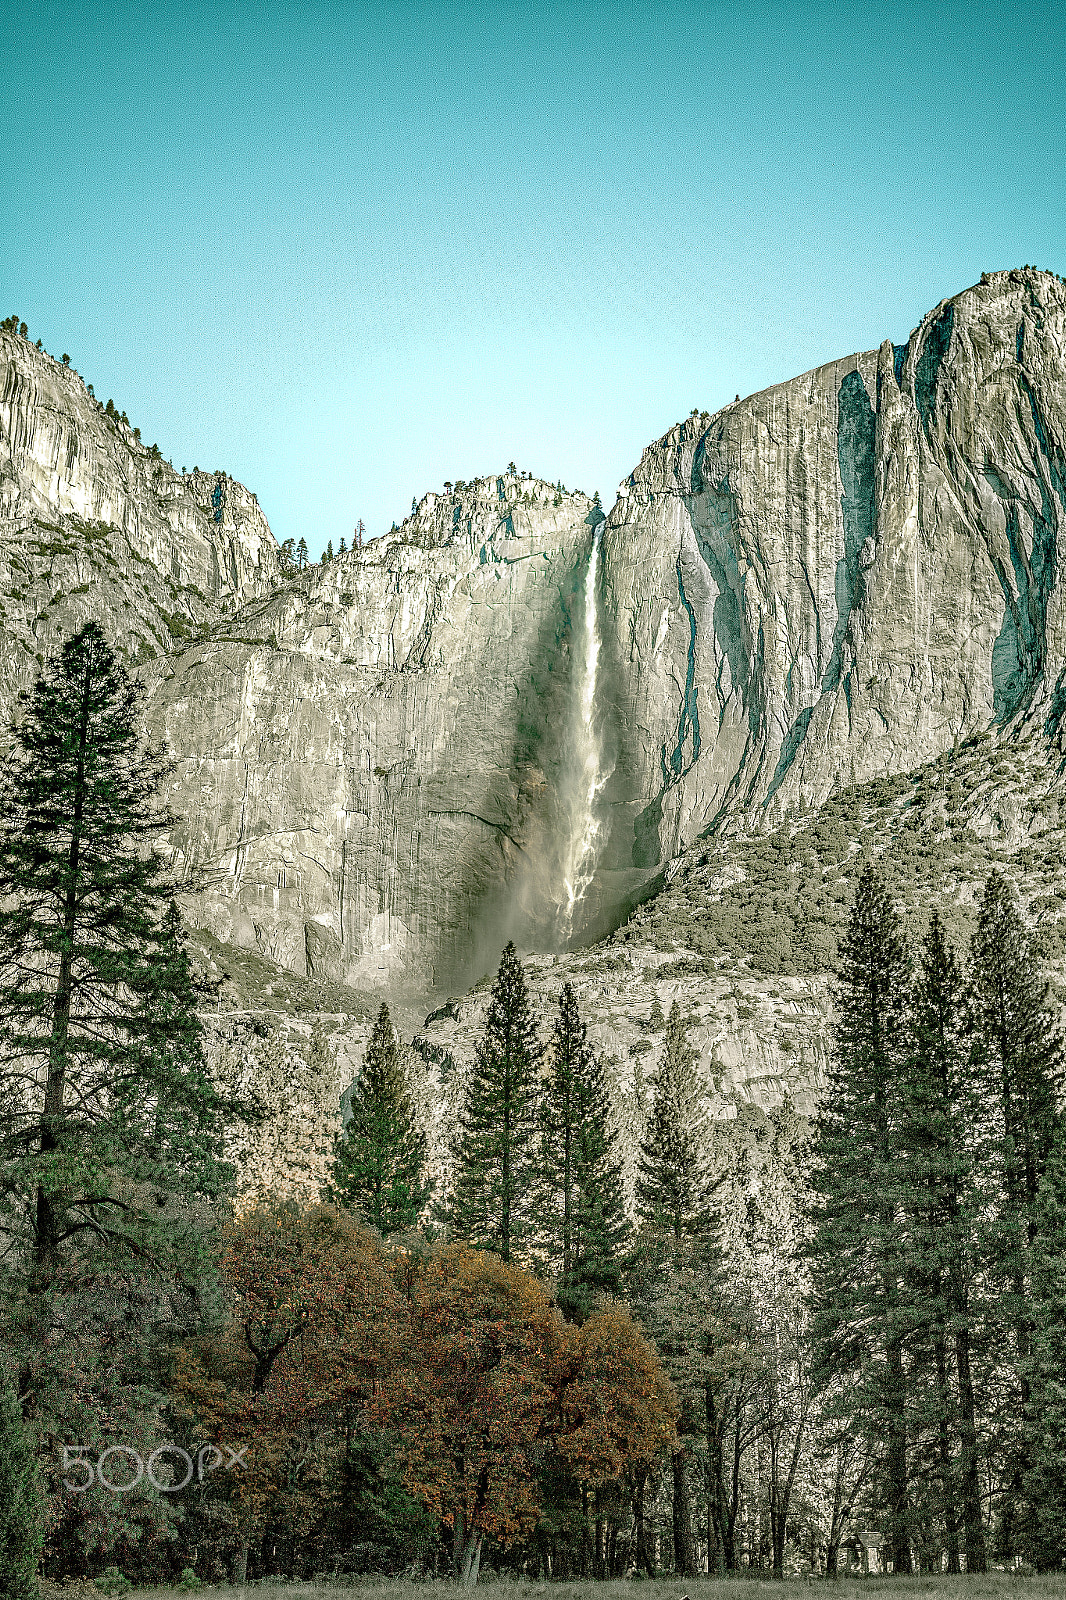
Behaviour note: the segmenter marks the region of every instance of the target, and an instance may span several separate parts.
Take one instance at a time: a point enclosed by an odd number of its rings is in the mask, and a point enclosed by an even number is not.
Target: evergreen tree
[[[334,553],[331,539],[327,544],[326,550],[323,556],[323,564],[328,564],[332,562],[334,558]]]
[[[429,1185],[422,1179],[426,1150],[425,1134],[418,1127],[407,1088],[401,1055],[386,1003],[382,1003],[367,1047],[362,1071],[352,1094],[350,1120],[336,1139],[330,1198],[359,1212],[364,1221],[386,1237],[416,1226],[429,1197]]]
[[[1013,1391],[1005,1397],[1003,1431],[1009,1449],[999,1520],[998,1554],[1007,1559],[1016,1553],[1015,1523],[1029,1462],[1027,1437],[1017,1424],[1030,1407],[1029,1372],[1032,1319],[1030,1296],[1031,1250],[1037,1234],[1037,1195],[1055,1134],[1057,1097],[1063,1082],[1063,1042],[1048,1005],[1048,989],[1013,894],[999,873],[989,876],[971,949],[969,974],[975,1027],[974,1082],[980,1110],[977,1134],[991,1219],[982,1246],[1000,1303],[1000,1317],[1012,1345]]]
[[[959,1572],[959,1528],[964,1530],[967,1573],[986,1571],[985,1535],[980,1494],[974,1366],[975,1322],[972,1285],[975,1271],[977,1202],[972,1143],[973,1110],[968,1083],[970,1028],[963,975],[937,913],[933,913],[911,997],[909,1043],[902,1082],[898,1177],[906,1219],[900,1310],[907,1324],[913,1378],[912,1425],[929,1440],[927,1469],[938,1486],[939,1528],[948,1552],[948,1571]],[[960,1441],[956,1482],[955,1438]]]
[[[0,1373],[0,1600],[37,1600],[39,1589],[37,1580],[42,1546],[42,1506],[35,1459],[24,1428],[17,1398],[6,1374]]]
[[[665,1283],[692,1277],[699,1243],[709,1230],[711,1192],[703,1134],[703,1119],[695,1074],[696,1054],[687,1041],[687,1023],[675,999],[667,1020],[663,1051],[655,1081],[652,1106],[640,1148],[637,1183],[637,1204],[643,1232],[629,1269],[632,1281],[651,1276]],[[690,1450],[686,1438],[695,1432],[694,1413],[683,1403],[678,1423],[679,1445],[671,1453],[674,1565],[678,1575],[691,1576],[696,1572],[689,1479]]]
[[[1034,1218],[1036,1227],[1032,1250],[1032,1341],[1028,1372],[1030,1392],[1026,1420],[1028,1467],[1023,1541],[1026,1554],[1041,1571],[1060,1570],[1066,1563],[1066,1119],[1060,1118],[1056,1139],[1043,1171]]]
[[[522,1254],[532,1234],[536,1169],[536,1108],[537,1072],[541,1051],[522,967],[512,941],[505,949],[492,990],[484,1033],[478,1044],[459,1125],[455,1156],[456,1173],[448,1217],[456,1235],[480,1248],[496,1251],[506,1262]]]
[[[824,1390],[839,1394],[849,1426],[879,1447],[887,1550],[897,1573],[912,1570],[909,1534],[903,1324],[900,1306],[899,1210],[895,1166],[898,1151],[899,1087],[903,1077],[908,963],[899,919],[877,874],[869,865],[862,872],[849,924],[839,949],[835,991],[836,1019],[828,1079],[814,1134],[810,1232],[807,1249],[811,1278],[812,1339],[815,1373]]]
[[[620,1159],[615,1150],[617,1133],[611,1126],[609,1099],[603,1068],[590,1047],[572,986],[566,983],[559,997],[559,1011],[549,1048],[550,1069],[540,1106],[540,1178],[545,1200],[542,1222],[542,1236],[550,1267],[557,1280],[557,1299],[567,1315],[580,1321],[590,1308],[594,1293],[616,1293],[619,1289],[621,1252],[628,1233]]]
[[[654,1086],[653,1104],[640,1148],[637,1187],[638,1214],[644,1226],[651,1232],[673,1238],[677,1242],[707,1229],[710,1192],[701,1135],[704,1116],[700,1108],[694,1069],[697,1057],[687,1040],[687,1023],[675,999],[667,1021],[663,1052]]]
[[[4,1160],[0,1185],[0,1219],[7,1290],[28,1312],[19,1385],[32,1416],[44,1382],[40,1363],[57,1358],[40,1332],[51,1292],[72,1293],[88,1250],[99,1266],[105,1258],[194,1287],[205,1267],[205,1240],[195,1207],[222,1194],[230,1174],[220,1158],[226,1118],[244,1109],[215,1092],[205,1072],[193,987],[167,871],[154,842],[172,820],[156,800],[168,763],[138,738],[140,689],[116,661],[97,623],[75,634],[21,700],[22,715],[0,785],[0,1131]]]
[[[301,537],[296,547],[296,554],[297,566],[302,569],[308,564],[308,549],[305,538]]]
[[[347,546],[345,538],[342,535],[338,549],[338,555],[344,555],[347,551]]]

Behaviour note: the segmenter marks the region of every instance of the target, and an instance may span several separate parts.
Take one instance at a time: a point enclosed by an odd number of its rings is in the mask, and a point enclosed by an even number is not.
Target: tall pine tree
[[[977,1327],[973,1295],[977,1248],[975,1234],[978,1208],[972,1135],[973,1109],[968,1080],[971,1034],[964,978],[938,914],[933,913],[910,1001],[908,1049],[903,1073],[897,1173],[905,1216],[901,1312],[907,1325],[912,1375],[911,1417],[939,1507],[939,1534],[948,1549],[948,1571],[958,1572],[962,1527],[968,1573],[987,1570],[979,1469],[974,1364]]]
[[[700,1246],[706,1246],[714,1184],[709,1177],[704,1121],[695,1069],[697,1057],[687,1038],[687,1022],[676,999],[671,1007],[648,1120],[640,1147],[636,1191],[642,1233],[631,1269],[633,1281],[692,1277]],[[671,1453],[674,1566],[680,1576],[694,1576],[695,1560],[689,1475],[690,1453],[687,1440],[697,1430],[692,1407],[683,1403],[678,1423],[679,1445]]]
[[[565,984],[559,999],[559,1010],[549,1047],[549,1072],[540,1103],[540,1180],[545,1202],[540,1226],[548,1265],[557,1282],[557,1299],[568,1316],[580,1321],[589,1310],[595,1293],[616,1293],[619,1287],[622,1250],[628,1235],[620,1158],[615,1149],[617,1134],[611,1123],[607,1086],[602,1067],[589,1044],[572,985]]]
[[[835,990],[836,1018],[828,1079],[814,1133],[810,1232],[807,1250],[812,1286],[812,1334],[815,1370],[824,1389],[840,1395],[849,1426],[878,1447],[887,1550],[896,1573],[912,1570],[908,1514],[907,1411],[900,1290],[899,1206],[895,1166],[898,1149],[899,1085],[903,1077],[908,965],[901,925],[878,874],[868,865],[861,876],[849,924],[839,949]]]
[[[1004,1408],[1003,1431],[1009,1445],[999,1512],[998,1553],[1006,1559],[1017,1553],[1016,1521],[1021,1502],[1023,1480],[1030,1466],[1027,1437],[1018,1424],[1030,1406],[1029,1369],[1033,1323],[1030,1296],[1031,1251],[1037,1234],[1037,1195],[1055,1135],[1057,1098],[1063,1085],[1064,1042],[1048,1006],[1048,988],[1012,890],[998,872],[987,881],[977,927],[971,943],[969,975],[975,1027],[974,1086],[979,1109],[977,1134],[987,1192],[986,1212],[991,1216],[983,1247],[994,1287],[998,1290],[1001,1320],[1012,1346],[1013,1389]]]
[[[479,1041],[459,1123],[455,1149],[453,1190],[447,1214],[455,1235],[477,1247],[496,1251],[505,1261],[524,1258],[534,1229],[537,1124],[536,1109],[537,1073],[541,1052],[523,970],[513,942],[507,943],[493,987],[484,1032]]]
[[[141,690],[116,659],[97,623],[74,634],[25,695],[0,785],[0,1137],[4,1156],[0,1213],[8,1304],[21,1303],[23,1356],[19,1382],[29,1417],[40,1415],[41,1394],[56,1380],[45,1372],[53,1342],[44,1333],[64,1318],[45,1309],[52,1296],[71,1297],[91,1270],[150,1273],[172,1290],[182,1283],[194,1298],[208,1257],[200,1207],[222,1194],[230,1175],[221,1158],[226,1120],[245,1109],[214,1090],[205,1069],[191,976],[172,899],[174,887],[157,839],[173,820],[158,801],[168,762],[140,738]]]
[[[1028,1469],[1025,1487],[1023,1546],[1030,1560],[1042,1571],[1060,1570],[1066,1563],[1066,1118],[1060,1118],[1055,1141],[1044,1169],[1036,1203],[1031,1282],[1032,1337],[1028,1370],[1029,1400],[1025,1421]]]
[[[416,1226],[429,1197],[429,1186],[423,1179],[426,1150],[426,1136],[418,1126],[407,1087],[401,1054],[386,1003],[382,1003],[371,1034],[361,1073],[352,1094],[350,1119],[336,1140],[329,1197],[357,1211],[363,1220],[386,1238]]]

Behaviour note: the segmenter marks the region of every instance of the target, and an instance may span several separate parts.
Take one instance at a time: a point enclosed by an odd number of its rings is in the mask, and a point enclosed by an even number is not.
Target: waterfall
[[[600,640],[597,610],[596,585],[602,523],[595,528],[584,588],[584,625],[574,665],[568,753],[569,759],[564,770],[563,797],[565,832],[560,867],[561,890],[555,896],[557,907],[557,931],[564,946],[573,936],[575,913],[592,881],[596,866],[601,825],[596,813],[596,802],[610,774],[604,767],[600,737],[595,721],[595,708]]]

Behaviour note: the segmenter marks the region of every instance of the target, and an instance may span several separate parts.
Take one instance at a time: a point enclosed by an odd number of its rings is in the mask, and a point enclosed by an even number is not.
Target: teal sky
[[[408,512],[413,494],[516,464],[602,496],[607,504],[645,446],[696,405],[705,410],[887,337],[900,343],[928,308],[989,270],[1029,263],[1066,274],[1066,6],[1054,4],[793,4],[643,0],[341,4],[58,4],[0,0],[7,59],[1,108],[0,314],[17,314],[180,466],[223,467],[256,491],[278,539],[305,537],[313,554],[350,533],[360,515],[374,536]]]

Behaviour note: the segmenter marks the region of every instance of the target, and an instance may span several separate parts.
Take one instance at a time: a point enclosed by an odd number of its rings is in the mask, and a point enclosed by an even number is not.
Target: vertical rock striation
[[[1046,715],[1062,684],[1066,653],[1061,601],[1059,529],[1066,512],[1066,289],[1051,273],[994,273],[930,313],[904,346],[882,345],[675,427],[648,450],[621,490],[604,531],[606,680],[613,690],[613,719],[622,747],[612,790],[611,863],[652,868],[714,824],[742,817],[757,824],[820,801],[839,784],[908,769],[993,719]]]

